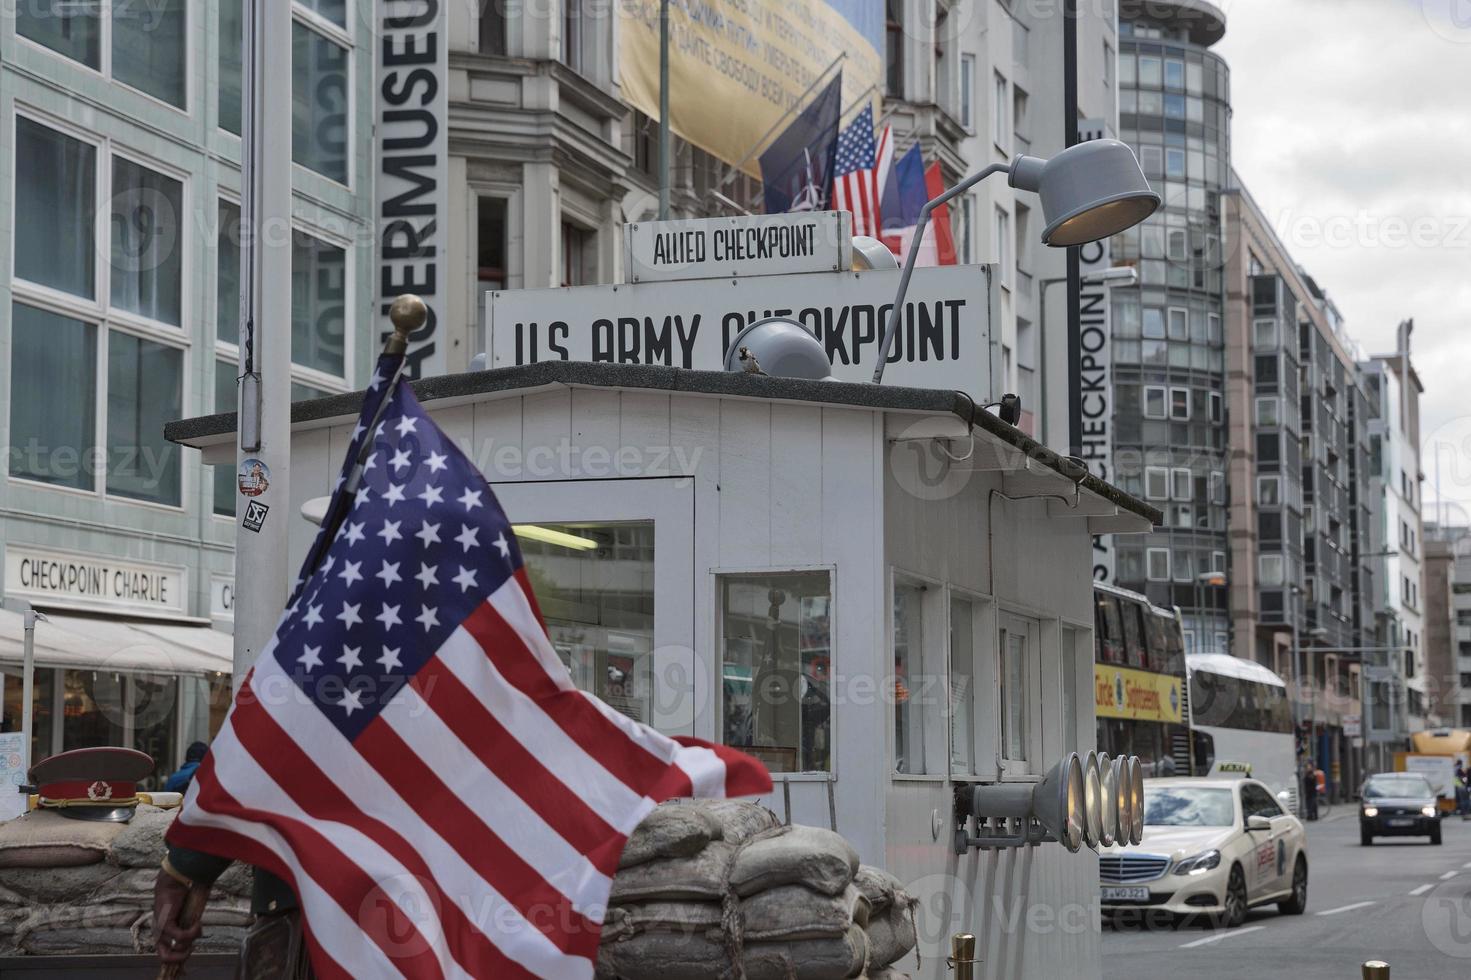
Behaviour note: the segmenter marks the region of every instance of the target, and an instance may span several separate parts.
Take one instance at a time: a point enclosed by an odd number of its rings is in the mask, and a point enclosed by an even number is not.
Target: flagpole
[[[658,220],[668,220],[670,203],[670,180],[669,61],[669,0],[660,0],[660,13],[659,17],[660,37],[659,60],[660,87],[658,163],[659,177]]]
[[[259,475],[236,499],[235,598],[233,684],[237,688],[272,634],[287,596],[291,575],[287,564],[289,520],[291,317],[291,193],[292,17],[289,3],[248,4],[243,59],[246,101],[242,122],[241,289],[237,464]]]
[[[829,73],[847,57],[847,51],[842,51],[813,81],[799,96],[794,102],[753,145],[743,158],[731,167],[716,189],[721,190],[731,182],[745,164],[751,160],[765,144],[769,137],[795,112],[800,108],[810,94],[822,83]]]

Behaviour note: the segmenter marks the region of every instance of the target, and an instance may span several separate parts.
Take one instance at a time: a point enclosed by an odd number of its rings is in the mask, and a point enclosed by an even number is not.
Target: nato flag
[[[841,71],[760,156],[759,161],[763,183],[765,211],[770,214],[827,209],[830,199],[840,114]]]

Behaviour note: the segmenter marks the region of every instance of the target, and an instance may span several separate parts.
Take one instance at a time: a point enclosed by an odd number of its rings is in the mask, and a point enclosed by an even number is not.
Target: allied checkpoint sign
[[[488,291],[485,298],[489,328],[489,367],[505,367],[554,360],[644,364],[723,371],[725,351],[745,325],[768,316],[789,316],[810,330],[823,344],[837,380],[869,383],[900,276],[899,269],[637,283],[552,289]],[[885,374],[886,385],[961,390],[980,401],[1000,397],[999,314],[990,266],[955,266],[916,269]]]
[[[836,271],[852,267],[852,214],[846,211],[817,211],[772,215],[741,216],[629,223],[624,228],[626,278],[630,282],[641,282]]]

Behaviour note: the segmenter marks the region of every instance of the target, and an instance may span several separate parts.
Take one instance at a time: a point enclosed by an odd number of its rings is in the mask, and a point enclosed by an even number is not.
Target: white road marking
[[[1245,934],[1266,928],[1259,925],[1255,926],[1244,927],[1217,933],[1207,937],[1184,944],[1178,948],[1185,949],[1202,946],[1218,942],[1224,939]]]
[[[1422,895],[1432,889],[1435,885],[1427,883],[1416,888],[1409,892],[1409,895],[1414,896]]]
[[[1373,905],[1375,901],[1364,901],[1328,910],[1320,911],[1315,914],[1319,916],[1328,916],[1363,908]]]
[[[1454,870],[1445,873],[1440,876],[1440,880],[1444,881],[1456,876],[1458,872]]]

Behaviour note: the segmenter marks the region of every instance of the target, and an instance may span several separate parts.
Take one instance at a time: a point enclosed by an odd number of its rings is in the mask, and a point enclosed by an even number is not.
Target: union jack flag
[[[577,690],[546,633],[512,528],[485,479],[424,412],[409,387],[394,380],[403,358],[385,356],[378,365],[324,524],[276,633],[246,678],[166,837],[170,844],[251,862],[288,881],[301,902],[313,967],[322,978],[591,977],[611,881],[627,836],[660,800],[677,796],[733,796],[769,792],[772,779],[758,761],[722,746],[667,737]],[[361,484],[349,494],[355,465],[362,465]]]

